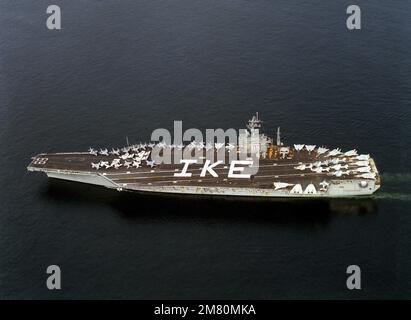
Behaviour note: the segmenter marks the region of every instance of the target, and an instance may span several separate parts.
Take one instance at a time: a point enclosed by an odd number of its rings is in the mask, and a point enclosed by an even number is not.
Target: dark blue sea
[[[1,0],[0,7],[0,176],[2,180],[0,196],[0,299],[80,298],[195,299],[211,298],[249,299],[318,298],[356,299],[375,298],[411,298],[411,40],[411,1],[355,1],[362,9],[362,30],[349,31],[346,27],[348,1],[304,0],[103,0],[44,1]],[[80,184],[48,180],[44,174],[27,173],[26,169],[31,157],[41,152],[84,151],[91,147],[124,146],[126,135],[131,142],[148,141],[153,129],[173,127],[173,120],[183,120],[183,128],[241,128],[256,110],[264,120],[266,133],[270,135],[281,125],[284,143],[304,143],[358,150],[372,155],[382,175],[382,188],[371,198],[305,203],[146,196],[119,192]],[[60,5],[62,13],[62,30],[46,29],[46,7],[51,4]],[[63,289],[50,291],[46,286],[46,267],[53,264],[61,267]],[[362,289],[350,291],[346,286],[348,265],[358,265],[361,269]]]

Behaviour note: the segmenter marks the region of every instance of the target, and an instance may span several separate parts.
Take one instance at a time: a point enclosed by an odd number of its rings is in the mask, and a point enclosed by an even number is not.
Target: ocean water
[[[335,298],[350,299],[411,297],[411,167],[409,162],[411,138],[411,2],[355,1],[362,8],[362,31],[349,31],[345,27],[347,1],[190,0],[52,1],[62,8],[62,30],[50,31],[46,27],[48,1],[2,0],[0,4],[0,175],[3,181],[0,197],[0,299],[81,298],[187,298],[271,299],[276,298]],[[184,128],[241,128],[256,110],[265,121],[266,133],[271,134],[280,125],[285,143],[305,143],[353,149],[372,154],[382,175],[382,189],[371,198],[307,203],[161,197],[116,192],[80,184],[46,180],[44,175],[27,173],[26,168],[32,156],[42,152],[77,151],[93,146],[123,146],[127,135],[130,142],[147,141],[155,128],[172,128],[173,120],[182,120]],[[47,265],[58,264],[62,271],[62,291],[49,291],[45,285]],[[352,291],[346,289],[346,267],[353,264],[360,265],[362,273],[362,290]]]

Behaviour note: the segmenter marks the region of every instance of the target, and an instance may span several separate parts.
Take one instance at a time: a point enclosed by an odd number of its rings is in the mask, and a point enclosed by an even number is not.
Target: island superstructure
[[[262,123],[257,114],[248,121],[247,128],[240,133],[236,144],[228,143],[193,141],[187,144],[147,143],[140,143],[110,150],[106,148],[97,150],[92,148],[87,152],[55,153],[43,153],[34,157],[26,169],[46,173],[48,177],[97,185],[122,191],[134,191],[155,193],[196,194],[252,197],[315,198],[367,196],[379,189],[381,184],[380,176],[374,161],[369,154],[360,154],[355,150],[343,151],[339,148],[319,147],[313,144],[295,144],[287,147],[281,142],[280,127],[276,133],[276,140],[261,133]],[[158,154],[158,150],[168,151],[172,155],[178,152],[190,155],[190,159],[183,158],[169,163],[162,163],[153,155]],[[224,152],[224,161],[206,160],[215,157]],[[251,156],[239,160],[232,157],[245,153]]]

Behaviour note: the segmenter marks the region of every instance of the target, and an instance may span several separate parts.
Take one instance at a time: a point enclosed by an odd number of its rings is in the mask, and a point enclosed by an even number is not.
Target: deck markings
[[[165,183],[170,183],[170,182],[174,183],[174,184],[178,182],[182,183],[191,182],[198,182],[198,179],[182,179],[177,181],[175,180],[167,180],[151,181],[152,184]],[[264,175],[262,176],[255,176],[255,179],[262,178],[271,178],[274,176],[272,175]],[[214,178],[210,178],[206,179],[202,179],[202,182],[207,181],[216,181],[218,184],[218,179]],[[318,177],[324,177],[324,174],[312,173],[309,174]],[[286,174],[284,175],[278,175],[281,176],[287,177],[292,176],[297,176],[300,174]],[[139,182],[129,182],[128,184],[130,185],[137,184],[142,184]],[[227,181],[231,183],[234,179],[233,179],[229,181],[227,179],[223,179],[223,181]],[[249,179],[240,179],[245,182],[249,182]],[[171,177],[163,177],[166,178],[173,178]],[[274,182],[275,181],[270,181],[270,183]]]
[[[137,171],[138,169],[132,173],[135,174],[143,174],[152,172],[159,173],[172,173],[177,172],[182,170],[182,167],[181,169],[167,170],[160,170],[156,171],[152,170],[150,171]],[[122,172],[108,172],[106,173],[110,176],[123,175],[127,173]],[[274,165],[262,165],[258,166],[248,166],[251,168],[269,168],[273,166]],[[294,163],[292,164],[283,164],[275,165],[278,167],[289,167],[297,165],[298,164]],[[190,172],[194,173],[199,170],[202,170],[202,166],[198,168],[196,168],[188,169],[187,172]],[[220,170],[229,169],[227,168],[229,167],[225,166],[222,168],[217,167],[213,168],[215,171]],[[307,164],[311,164],[309,163],[304,163]],[[297,169],[292,168],[295,170]]]

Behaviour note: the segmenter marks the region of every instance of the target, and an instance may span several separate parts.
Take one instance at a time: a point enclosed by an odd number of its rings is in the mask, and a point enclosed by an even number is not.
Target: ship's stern
[[[378,190],[381,186],[381,178],[378,170],[376,166],[375,162],[373,158],[371,158],[370,157],[369,162],[371,169],[371,173],[372,171],[375,175],[374,192]]]

